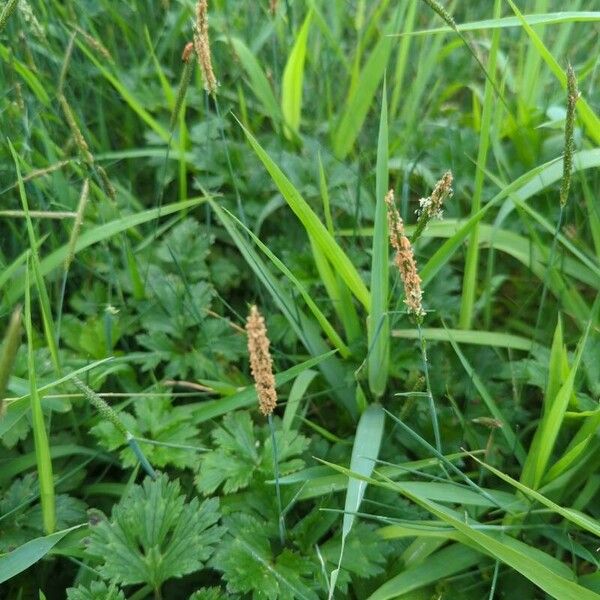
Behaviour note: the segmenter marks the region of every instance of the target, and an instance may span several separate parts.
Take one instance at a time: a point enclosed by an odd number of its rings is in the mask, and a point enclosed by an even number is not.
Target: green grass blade
[[[458,544],[453,544],[433,554],[416,566],[404,570],[398,575],[387,581],[369,596],[367,600],[390,600],[457,574],[468,570],[481,563],[481,553],[471,548]]]
[[[549,460],[562,426],[565,414],[574,391],[575,380],[591,326],[591,319],[580,341],[574,362],[566,378],[555,396],[547,399],[547,404],[544,408],[544,413],[536,431],[535,436],[539,438],[539,442],[534,442],[536,449],[532,488],[537,489],[544,478]]]
[[[546,386],[544,397],[544,411],[552,404],[561,386],[562,382],[568,378],[569,370],[568,362],[565,366],[566,360],[566,351],[563,340],[562,320],[559,315],[553,336],[548,367],[548,380]],[[534,435],[531,444],[520,478],[521,483],[529,487],[537,487],[536,482],[537,457],[539,453],[542,441],[541,436],[541,430],[538,426],[538,429]]]
[[[281,110],[284,120],[284,132],[287,138],[291,139],[299,133],[301,119],[303,86],[306,51],[309,30],[313,14],[311,9],[306,17],[290,53],[284,70],[282,82]]]
[[[135,96],[118,77],[107,69],[81,41],[75,40],[79,48],[99,71],[102,75],[115,89],[120,95],[124,101],[140,118],[147,125],[165,142],[169,143],[171,139],[171,135],[167,128],[163,127],[144,107],[142,102],[135,97]]]
[[[334,153],[339,159],[345,158],[352,149],[365,120],[373,99],[385,72],[393,46],[393,39],[389,35],[393,30],[394,24],[391,20],[370,55],[359,75],[357,84],[353,87],[347,98],[339,123],[335,129],[332,142]]]
[[[512,478],[508,475],[475,457],[474,460],[501,479],[513,486],[525,495],[531,498],[550,509],[572,523],[600,538],[600,524],[596,521],[586,515],[574,510],[566,508],[560,506],[543,495]]]
[[[465,536],[481,550],[514,569],[551,596],[563,600],[598,600],[599,596],[595,593],[560,575],[554,567],[555,559],[539,551],[508,536],[497,537],[480,531],[469,519],[461,518],[455,512],[440,505],[410,493],[398,486],[402,494],[441,520],[450,525]]]
[[[21,308],[19,305],[13,312],[1,346],[0,365],[0,420],[4,417],[6,409],[4,400],[10,377],[21,339]]]
[[[367,361],[369,386],[375,397],[380,397],[386,389],[389,367],[389,357],[390,351],[388,305],[389,285],[389,250],[387,212],[385,197],[388,190],[388,139],[387,96],[386,87],[384,79],[383,96],[380,120],[377,154],[376,171],[376,199],[373,240],[372,246],[371,287],[371,308],[368,318],[368,357]]]
[[[48,295],[44,281],[40,263],[39,255],[37,250],[38,244],[29,212],[28,202],[16,152],[12,144],[9,139],[9,146],[15,166],[18,180],[18,186],[22,207],[25,214],[31,254],[31,262],[35,280],[36,287],[39,295],[44,331],[46,339],[54,367],[57,373],[60,373],[60,363],[56,338],[56,332]]]
[[[201,403],[186,405],[181,412],[193,415],[194,422],[199,423],[205,422],[216,418],[238,409],[257,405],[257,399],[256,390],[254,385],[249,385],[241,391],[228,397],[205,401]],[[292,380],[304,372],[330,359],[333,354],[333,350],[322,355],[309,359],[275,375],[276,386],[280,386]]]
[[[524,17],[512,0],[507,0],[525,30],[531,41],[538,51],[552,72],[566,91],[567,86],[567,80],[565,72],[558,62],[552,55],[541,39]],[[600,120],[593,110],[584,98],[580,97],[577,103],[576,107],[588,135],[596,144],[600,144]]]
[[[318,373],[316,371],[308,369],[310,370],[303,371],[295,380],[289,393],[282,421],[282,430],[289,431],[291,428],[299,410],[301,401],[308,388]]]
[[[444,341],[449,342],[452,338],[456,343],[461,343],[511,349],[516,350],[527,351],[531,350],[533,344],[529,339],[519,336],[511,334],[489,331],[468,331],[457,329],[426,328],[421,330],[424,339],[428,341]],[[419,333],[417,329],[392,330],[392,337],[415,340],[419,340]]]
[[[84,525],[78,525],[43,537],[39,537],[29,541],[10,552],[0,556],[0,583],[3,583],[27,569],[38,561],[51,551],[53,547],[65,537],[68,533],[82,527]]]
[[[486,80],[476,167],[474,187],[472,196],[471,215],[477,214],[481,208],[485,170],[491,134],[492,116],[495,111],[500,109],[495,105],[495,89],[494,79],[500,39],[500,30],[494,30],[488,60],[487,69],[489,76]],[[472,327],[479,263],[479,227],[475,225],[470,235],[467,251],[463,281],[459,322],[459,328],[468,329]],[[501,0],[495,0],[494,7],[494,17],[498,18],[501,13]]]
[[[313,300],[308,292],[301,283],[279,258],[247,227],[229,211],[222,209],[225,214],[240,228],[244,230],[247,234],[278,270],[280,270],[299,292],[306,304],[321,327],[324,333],[339,351],[342,357],[349,357],[350,351],[328,320]]]
[[[385,415],[380,405],[374,404],[367,408],[361,416],[357,428],[351,456],[350,470],[364,477],[370,477],[377,461],[385,424]],[[338,566],[331,574],[329,593],[329,598],[332,598],[335,590],[337,578],[342,563],[345,541],[352,528],[358,511],[362,502],[367,485],[364,479],[358,479],[350,477],[347,485],[342,528],[342,541]]]
[[[501,432],[505,439],[510,449],[521,463],[525,461],[526,455],[524,448],[510,425],[510,421],[499,407],[493,397],[458,346],[453,337],[449,333],[449,340],[454,350],[470,379],[477,389],[490,413],[492,417],[502,423]]]
[[[282,119],[281,109],[277,101],[266,76],[259,62],[251,51],[243,41],[238,38],[233,37],[224,39],[222,41],[229,43],[233,48],[248,78],[252,90],[261,103],[265,114],[269,116],[277,128]]]
[[[600,21],[600,11],[565,11],[563,12],[550,12],[542,14],[533,14],[523,15],[523,19],[530,25],[547,25],[578,22],[595,22]],[[462,32],[488,30],[502,28],[509,28],[522,26],[522,21],[517,17],[501,17],[503,18],[488,19],[477,21],[457,24],[457,29]],[[454,30],[449,27],[441,27],[416,31],[409,33],[401,33],[400,36],[425,36],[442,33],[450,33]]]
[[[346,284],[358,300],[369,310],[370,306],[370,295],[368,290],[350,259],[327,230],[316,213],[311,208],[291,182],[273,161],[251,133],[240,124],[251,146],[269,173],[290,207],[303,225],[309,235],[311,235],[317,244],[335,267]]]
[[[28,370],[30,390],[32,425],[36,457],[42,516],[44,531],[48,534],[53,533],[56,525],[55,502],[55,496],[52,465],[48,437],[46,430],[42,408],[37,386],[31,315],[31,305],[29,284],[27,280],[25,298],[25,323],[28,351]],[[26,280],[30,279],[28,268],[26,274]]]

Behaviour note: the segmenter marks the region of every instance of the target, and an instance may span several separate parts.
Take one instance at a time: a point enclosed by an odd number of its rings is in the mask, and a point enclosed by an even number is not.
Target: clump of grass
[[[261,413],[267,417],[270,429],[273,451],[273,461],[279,517],[279,529],[281,545],[285,543],[285,526],[281,500],[278,461],[278,455],[272,414],[277,404],[277,396],[271,355],[269,350],[270,344],[264,318],[255,305],[252,305],[248,316],[246,326],[248,341],[248,350],[252,375],[254,379]]]
[[[4,416],[6,408],[5,405],[5,395],[9,380],[20,343],[21,337],[21,323],[22,311],[20,306],[17,306],[13,312],[5,335],[2,347],[2,353],[0,356],[0,419]]]
[[[212,65],[208,27],[208,5],[207,0],[198,0],[196,7],[196,20],[194,30],[193,42],[197,57],[202,71],[205,89],[210,95],[215,96],[217,89],[217,82]]]

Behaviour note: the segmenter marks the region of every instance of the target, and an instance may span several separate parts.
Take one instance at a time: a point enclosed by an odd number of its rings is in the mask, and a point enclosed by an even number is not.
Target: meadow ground
[[[5,0],[0,8],[0,334],[0,598],[88,600],[347,599],[363,600],[600,599],[600,316],[600,5],[595,1],[526,0],[376,0],[120,0]]]

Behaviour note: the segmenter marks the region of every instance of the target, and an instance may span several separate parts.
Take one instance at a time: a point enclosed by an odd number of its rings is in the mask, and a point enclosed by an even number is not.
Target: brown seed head
[[[405,295],[405,303],[408,309],[408,312],[412,314],[420,321],[425,314],[422,304],[422,299],[421,280],[418,273],[413,251],[410,242],[404,232],[404,224],[394,204],[394,194],[392,189],[386,195],[385,200],[388,210],[388,219],[390,242],[395,251],[395,263],[398,269],[404,285]]]
[[[425,216],[428,221],[435,218],[441,218],[444,201],[452,195],[453,191],[452,186],[453,176],[451,171],[447,171],[436,184],[430,196],[419,200],[420,207],[417,211],[418,217]]]
[[[248,316],[246,326],[248,341],[248,348],[251,370],[255,383],[260,409],[263,415],[267,416],[271,414],[277,405],[277,397],[273,372],[272,359],[269,350],[270,342],[268,338],[265,321],[255,305],[253,305]]]
[[[192,42],[188,42],[183,49],[181,58],[183,62],[187,63],[194,50],[194,43]]]
[[[208,27],[208,5],[207,0],[198,0],[196,7],[196,21],[194,27],[193,43],[203,75],[205,90],[209,93],[214,95],[216,93],[217,83],[212,66]]]

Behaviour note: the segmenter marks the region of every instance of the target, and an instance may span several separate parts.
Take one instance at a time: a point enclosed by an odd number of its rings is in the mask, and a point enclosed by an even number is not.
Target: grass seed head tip
[[[255,383],[260,409],[263,415],[268,416],[274,411],[277,401],[272,361],[269,349],[270,344],[264,318],[260,313],[257,307],[253,305],[250,310],[246,325],[251,372]]]

